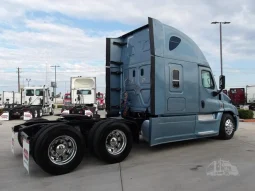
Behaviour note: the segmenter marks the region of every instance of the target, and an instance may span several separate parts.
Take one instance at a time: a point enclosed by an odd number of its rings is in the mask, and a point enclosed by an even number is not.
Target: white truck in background
[[[61,115],[72,114],[82,114],[91,117],[95,114],[97,114],[97,110],[98,110],[97,106],[96,93],[96,77],[84,77],[78,76],[80,77],[71,77],[70,80],[71,84],[70,91],[71,100],[71,104],[65,105],[63,107],[61,113]]]
[[[42,86],[38,86],[36,87],[24,87],[21,92],[22,93],[15,93],[3,92],[3,96],[4,105],[3,112],[0,117],[0,120],[8,120],[16,118],[20,118],[23,117],[23,120],[29,120],[33,118],[38,118],[48,114],[53,116],[54,112],[53,97],[51,97],[50,90],[48,87]]]

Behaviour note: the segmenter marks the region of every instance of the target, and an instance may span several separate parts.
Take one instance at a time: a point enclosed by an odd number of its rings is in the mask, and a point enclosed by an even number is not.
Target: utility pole
[[[47,86],[48,82],[48,63],[46,61],[46,81],[45,85]]]
[[[20,68],[19,67],[17,68],[18,72],[17,70],[18,76],[18,92],[20,92]]]
[[[28,88],[29,86],[29,81],[30,83],[31,79],[26,79],[26,80],[28,83]]]
[[[220,24],[220,56],[221,70],[221,75],[223,75],[223,71],[222,60],[222,24],[230,24],[230,22],[223,22],[213,21],[215,22],[211,22],[211,24]]]
[[[53,65],[55,66],[50,66],[55,68],[55,80],[54,93],[54,98],[56,95],[56,86],[57,88],[56,79],[56,68],[61,66]],[[56,98],[55,101],[56,103]]]

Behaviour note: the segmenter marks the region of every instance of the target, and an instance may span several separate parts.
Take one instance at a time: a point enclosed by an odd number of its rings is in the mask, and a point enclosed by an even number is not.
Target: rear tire
[[[56,124],[58,125],[53,125],[44,130],[39,136],[35,143],[34,151],[34,155],[36,159],[37,164],[46,172],[53,175],[57,175],[69,173],[73,170],[79,165],[82,160],[84,153],[84,140],[80,132],[76,129],[64,124]],[[54,156],[56,156],[58,155],[59,162]]]
[[[33,110],[33,118],[37,118],[38,116],[38,111],[37,110]]]
[[[50,115],[54,115],[54,111],[52,107],[50,114],[49,112]]]
[[[96,154],[94,152],[93,144],[94,138],[95,133],[100,126],[101,125],[103,125],[101,124],[108,122],[105,120],[101,120],[103,121],[100,121],[94,124],[90,130],[88,136],[88,144],[89,150],[92,154]]]
[[[33,138],[33,144],[31,144],[31,154],[35,162],[37,163],[37,161],[34,152],[35,154],[35,148],[34,150],[35,146],[35,143],[37,143],[37,140],[39,137],[43,132],[43,131],[53,125],[51,124],[46,125],[42,126],[39,130],[35,135]]]
[[[37,111],[38,115],[38,118],[41,118],[42,116],[42,112],[43,114],[42,109],[38,109]]]
[[[129,154],[132,148],[132,140],[133,142],[132,134],[129,128],[126,124],[118,122],[111,122],[107,123],[107,122],[100,125],[100,126],[95,133],[94,138],[93,147],[94,145],[94,150],[97,155],[100,158],[106,162],[111,164],[113,163],[117,163],[123,161]]]
[[[236,129],[235,124],[235,122],[233,116],[227,113],[226,113],[224,114],[223,114],[220,125],[220,129],[219,133],[218,138],[223,140],[227,140],[231,139],[234,135]]]

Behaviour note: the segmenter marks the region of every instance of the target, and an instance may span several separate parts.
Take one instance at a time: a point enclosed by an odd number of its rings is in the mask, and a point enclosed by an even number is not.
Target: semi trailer
[[[231,99],[233,104],[239,108],[241,106],[245,105],[246,103],[245,88],[230,88],[228,92],[228,95],[230,99]]]
[[[41,117],[46,114],[53,115],[54,113],[53,97],[51,97],[49,87],[41,86],[37,86],[39,87],[24,87],[19,95],[19,96],[14,97],[17,101],[18,97],[19,97],[20,101],[19,103],[13,101],[12,103],[5,103],[3,110],[3,112],[0,117],[0,120],[5,120],[18,119],[22,117],[23,117],[23,120],[28,120]],[[15,94],[12,95],[15,96]]]
[[[65,104],[62,109],[61,111],[61,115],[74,114],[80,114],[92,117],[95,114],[97,114],[97,110],[96,91],[96,77],[85,77],[80,76],[76,77],[71,77],[70,79],[71,83],[70,92],[70,96],[71,104]]]
[[[238,128],[239,120],[237,108],[233,105],[228,97],[222,91],[225,87],[225,76],[221,75],[219,79],[219,90],[210,66],[199,47],[190,38],[180,31],[153,18],[148,18],[148,24],[117,38],[106,38],[106,118],[97,118],[76,114],[70,114],[56,120],[33,119],[12,128],[13,132],[18,134],[18,139],[23,149],[23,157],[28,161],[31,155],[34,160],[45,172],[56,175],[64,174],[72,171],[82,162],[85,147],[97,157],[107,163],[117,163],[123,161],[130,153],[133,143],[139,143],[140,135],[151,146],[178,141],[210,137],[216,137],[226,140],[231,139]],[[25,168],[29,162],[24,162]]]

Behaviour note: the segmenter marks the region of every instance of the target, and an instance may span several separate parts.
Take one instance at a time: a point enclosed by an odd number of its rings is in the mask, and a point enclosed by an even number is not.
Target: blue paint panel
[[[190,139],[195,138],[195,128],[196,118],[195,114],[190,116],[176,116],[166,117],[150,118],[150,128],[151,132],[150,143],[151,146],[168,142],[182,140]]]
[[[180,31],[170,26],[164,25],[163,23],[164,33],[165,31],[164,38],[165,36],[164,42],[165,40],[164,49],[164,57],[166,58],[170,58],[178,60],[186,61],[191,62],[205,64],[203,65],[209,66],[208,62],[207,61],[202,52],[193,40],[191,39],[186,35]],[[169,40],[174,36],[180,38],[181,40],[180,44],[174,49],[171,52],[169,49]]]
[[[146,111],[147,107],[150,112],[150,68],[151,70],[150,52],[149,29],[145,29],[125,38],[126,39],[122,40],[128,44],[122,48],[122,53],[121,60],[123,63],[123,68],[124,72],[123,81],[125,82],[123,85],[123,89],[128,92],[128,96],[129,106],[132,111]],[[141,70],[143,70],[143,75],[141,75]]]
[[[177,115],[183,114],[187,115],[188,114],[197,114],[199,111],[199,98],[198,75],[198,67],[194,67],[194,63],[187,62],[161,58],[156,56],[155,61],[155,93],[156,101],[155,99],[156,114],[160,115],[161,114],[168,115],[179,114]],[[172,77],[171,72],[175,69],[179,69],[180,73],[179,72],[180,78],[180,88],[173,88]],[[181,99],[180,105],[173,99],[168,98],[178,98],[179,102]],[[184,109],[174,109],[176,108],[185,107]]]
[[[160,57],[155,57],[155,115],[158,115],[165,114],[165,109],[167,105],[166,102],[165,91],[166,93],[165,79],[167,78],[165,75],[165,59]]]
[[[186,102],[185,98],[172,98],[174,97],[170,98],[172,97],[168,98],[167,103],[167,108],[169,112],[181,112],[185,111],[186,106]]]
[[[196,125],[196,130],[195,132],[198,137],[202,137],[211,136],[209,135],[203,135],[205,136],[199,135],[199,132],[214,131],[216,135],[219,133],[220,124],[223,112],[213,113],[214,119],[211,120],[201,121],[198,120],[198,116],[197,118]]]

